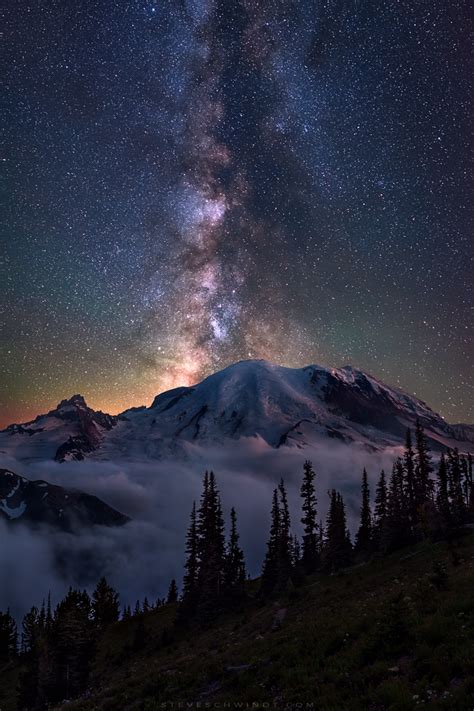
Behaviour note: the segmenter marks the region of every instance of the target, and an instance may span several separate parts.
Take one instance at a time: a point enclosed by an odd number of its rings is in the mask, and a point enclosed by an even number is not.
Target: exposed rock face
[[[6,469],[0,469],[0,517],[12,524],[17,525],[21,523],[32,525],[46,524],[58,529],[66,531],[75,531],[95,525],[108,526],[122,526],[130,520],[127,516],[117,511],[96,497],[74,489],[70,489],[50,484],[42,480],[31,481]]]

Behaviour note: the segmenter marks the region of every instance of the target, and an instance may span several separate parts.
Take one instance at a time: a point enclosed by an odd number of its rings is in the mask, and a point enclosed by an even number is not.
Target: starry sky
[[[470,261],[471,212],[469,18],[467,1],[326,0],[119,0],[41,0],[19,3],[8,0],[3,19],[5,122],[1,152],[2,202],[0,422],[25,421],[79,391],[93,407],[116,413],[132,405],[147,404],[163,389],[194,382],[236,360],[262,357],[287,366],[351,364],[421,397],[450,421],[472,421]]]

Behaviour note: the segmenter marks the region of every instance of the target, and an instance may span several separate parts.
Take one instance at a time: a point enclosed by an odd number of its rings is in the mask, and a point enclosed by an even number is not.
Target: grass
[[[450,709],[458,711],[474,709],[474,534],[461,538],[452,548],[445,543],[425,543],[334,576],[315,575],[280,599],[263,606],[255,598],[257,582],[249,583],[250,601],[244,610],[220,618],[208,629],[175,630],[173,623],[176,610],[172,605],[144,615],[144,640],[138,646],[137,617],[111,626],[98,651],[88,696],[63,707],[73,711],[151,711],[186,704],[186,708],[225,707],[221,704],[260,704],[260,708],[311,708],[320,711],[371,711],[425,709]],[[287,609],[280,626],[275,624],[277,611]],[[2,711],[14,708],[0,702]]]

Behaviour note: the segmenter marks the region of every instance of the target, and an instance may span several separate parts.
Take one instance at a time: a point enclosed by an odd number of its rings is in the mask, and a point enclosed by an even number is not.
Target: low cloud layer
[[[389,469],[398,451],[370,455],[336,443],[313,450],[284,449],[276,450],[263,447],[258,440],[248,440],[218,450],[194,451],[186,463],[170,461],[117,462],[87,462],[21,464],[11,460],[2,460],[1,465],[31,479],[42,479],[62,486],[77,488],[97,496],[133,519],[128,525],[118,528],[97,527],[77,535],[42,529],[34,532],[21,525],[0,524],[0,568],[4,573],[0,594],[0,609],[10,608],[18,616],[52,592],[53,601],[57,602],[71,584],[91,590],[100,575],[104,574],[119,591],[122,603],[131,603],[147,595],[150,601],[164,596],[171,578],[182,579],[185,537],[192,502],[200,498],[202,473],[207,468],[215,471],[227,520],[231,505],[237,509],[242,544],[251,576],[258,574],[265,551],[272,491],[282,476],[287,484],[294,531],[300,535],[299,490],[304,459],[311,458],[317,472],[317,493],[321,518],[326,516],[329,489],[334,487],[344,492],[351,528],[356,524],[359,507],[360,476],[363,466],[367,466],[373,485],[382,467]]]

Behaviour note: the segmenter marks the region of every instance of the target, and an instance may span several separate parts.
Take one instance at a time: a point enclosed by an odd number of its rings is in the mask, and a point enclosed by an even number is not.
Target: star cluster
[[[81,392],[91,405],[113,413],[151,400],[159,390],[193,382],[235,360],[263,357],[287,365],[351,363],[419,396],[453,422],[473,418],[469,351],[472,308],[469,302],[470,271],[469,58],[469,6],[461,0],[441,2],[305,0],[295,3],[272,0],[169,0],[132,2],[47,1],[9,5],[4,16],[6,124],[1,160],[6,208],[3,233],[0,424],[28,419],[73,392]]]

